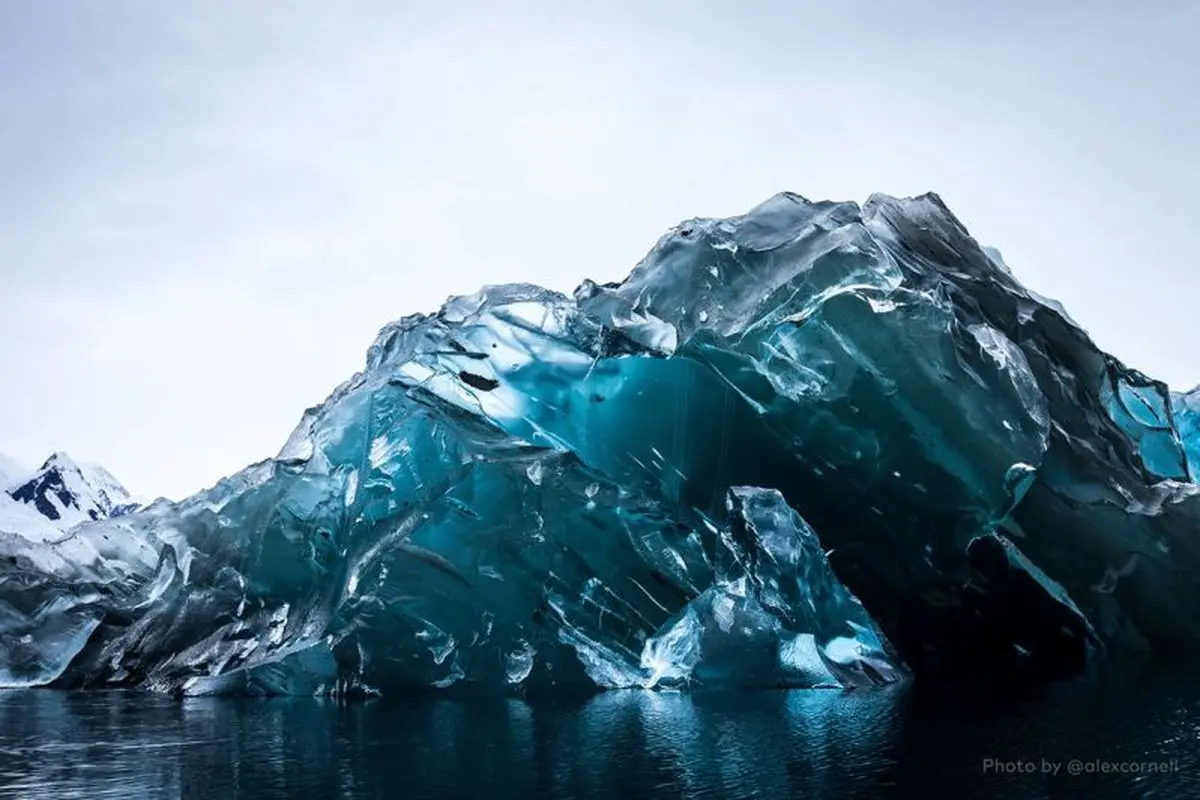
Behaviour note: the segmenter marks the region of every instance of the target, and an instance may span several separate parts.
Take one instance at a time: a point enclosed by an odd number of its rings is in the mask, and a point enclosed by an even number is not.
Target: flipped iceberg
[[[178,504],[160,503],[134,515],[82,526],[59,542],[0,540],[0,682],[73,686],[132,685],[177,692],[374,692],[413,686],[864,685],[897,680],[905,671],[1068,674],[1104,651],[1193,648],[1200,639],[1200,502],[1176,401],[1165,388],[1100,352],[1060,307],[1023,289],[995,251],[981,249],[935,195],[905,200],[875,195],[866,204],[818,202],[783,193],[740,218],[688,221],[669,232],[624,283],[601,286],[586,281],[572,298],[527,285],[496,287],[386,326],[368,353],[367,368],[306,414],[280,454]]]

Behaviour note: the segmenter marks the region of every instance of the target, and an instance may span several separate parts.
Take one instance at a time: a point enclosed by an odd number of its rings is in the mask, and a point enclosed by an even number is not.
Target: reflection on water
[[[908,688],[847,694],[828,691],[698,695],[615,692],[573,702],[414,697],[351,706],[301,698],[266,700],[191,699],[180,701],[119,693],[78,695],[41,691],[0,692],[0,795],[25,798],[340,797],[594,797],[598,796],[773,797],[1013,797],[1200,796],[1200,689],[1184,678],[1066,685],[1023,697],[936,693]],[[1064,762],[1072,758],[1113,762],[1174,761],[1173,772],[1155,775],[999,774],[983,762]]]

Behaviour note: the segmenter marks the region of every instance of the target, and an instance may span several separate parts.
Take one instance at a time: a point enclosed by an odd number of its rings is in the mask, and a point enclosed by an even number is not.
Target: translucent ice
[[[1188,393],[1173,395],[1172,400],[1175,416],[1188,463],[1190,477],[1193,482],[1200,482],[1200,386]]]
[[[856,598],[836,580],[817,537],[777,491],[737,486],[730,493],[731,527],[716,538],[714,560],[717,583],[690,603],[664,631],[646,643],[641,662],[652,684],[695,683],[730,686],[846,686],[883,684],[897,681],[903,674],[883,636]]]
[[[0,682],[70,686],[135,686],[174,692],[375,694],[413,686],[503,690],[561,686],[855,686],[896,680],[908,666],[919,673],[1070,674],[1102,653],[1190,650],[1200,642],[1200,487],[1196,486],[1196,403],[1102,354],[1060,307],[1024,289],[995,251],[982,250],[936,196],[819,204],[784,193],[739,218],[685,222],[668,233],[622,284],[583,283],[572,298],[525,284],[492,288],[385,326],[360,372],[305,416],[280,453],[179,504],[160,502],[136,514],[74,528],[65,539],[0,538]]]

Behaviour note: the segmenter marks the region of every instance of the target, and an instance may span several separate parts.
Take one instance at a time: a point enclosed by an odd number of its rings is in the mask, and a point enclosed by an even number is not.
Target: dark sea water
[[[1200,680],[1194,671],[1135,673],[1017,693],[914,686],[848,694],[830,691],[697,694],[618,692],[571,700],[410,697],[346,704],[305,698],[241,700],[211,698],[178,700],[123,693],[72,694],[37,690],[0,693],[0,796],[26,798],[202,798],[606,797],[1123,798],[1129,797],[1200,798]]]

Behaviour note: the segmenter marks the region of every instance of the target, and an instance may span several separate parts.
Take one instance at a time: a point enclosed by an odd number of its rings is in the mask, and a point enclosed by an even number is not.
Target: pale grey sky
[[[996,246],[1027,285],[1063,302],[1104,348],[1181,389],[1200,381],[1195,305],[1200,294],[1195,238],[1200,180],[1200,2],[902,0],[869,2],[283,2],[0,0],[0,449],[32,467],[55,449],[104,464],[137,494],[181,497],[278,450],[305,409],[362,366],[365,350],[383,323],[487,284],[524,279],[568,291],[584,276],[610,281],[624,275],[666,228],[687,217],[737,214],[782,189],[817,198],[864,200],[873,190],[905,196],[935,189],[983,242]]]

